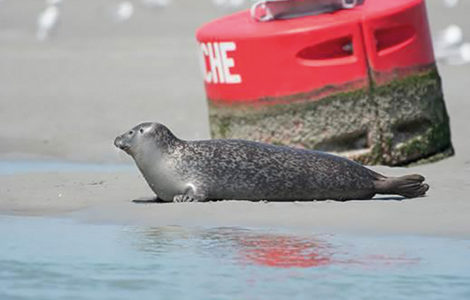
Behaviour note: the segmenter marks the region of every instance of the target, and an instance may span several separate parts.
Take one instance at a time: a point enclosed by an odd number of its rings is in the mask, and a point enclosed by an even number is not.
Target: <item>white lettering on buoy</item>
[[[229,57],[228,52],[236,51],[236,46],[235,42],[215,42],[211,43],[200,43],[201,59],[203,68],[204,80],[208,83],[214,83],[237,84],[242,82],[242,77],[238,74],[231,74],[230,69],[235,66],[235,60],[231,57]],[[209,62],[209,69],[206,63]]]

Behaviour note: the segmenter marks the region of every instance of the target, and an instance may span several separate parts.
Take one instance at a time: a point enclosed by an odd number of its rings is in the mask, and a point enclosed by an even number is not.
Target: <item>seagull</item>
[[[114,12],[114,17],[116,21],[121,22],[127,21],[127,20],[131,18],[134,12],[134,8],[133,4],[129,1],[124,1],[120,3],[119,3],[117,7]]]
[[[433,40],[435,56],[437,60],[451,65],[460,65],[465,64],[470,62],[470,43],[464,43],[463,38],[463,31],[461,27],[457,25],[453,24],[447,27],[436,35],[434,36]]]
[[[463,40],[463,32],[461,27],[455,24],[453,24],[448,26],[433,37],[435,50],[440,50],[449,48],[457,46],[461,44]]]
[[[459,1],[460,0],[444,0],[444,4],[448,7],[454,7],[458,5]]]
[[[63,1],[61,0],[46,0],[46,7],[44,11],[39,14],[37,21],[37,27],[36,38],[41,41],[45,40],[49,37],[52,30],[57,26],[59,18],[60,13],[58,5]]]

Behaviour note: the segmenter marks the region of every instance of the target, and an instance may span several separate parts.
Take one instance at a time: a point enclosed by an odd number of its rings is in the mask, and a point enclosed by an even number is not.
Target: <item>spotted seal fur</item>
[[[185,141],[178,138],[164,125],[157,123],[142,123],[116,138],[114,144],[132,157],[151,188],[162,201],[186,202],[228,199],[281,201],[322,200],[329,199],[342,201],[355,199],[360,200],[373,198],[377,194],[394,194],[409,198],[423,196],[429,188],[423,176],[417,174],[400,177],[387,177],[345,158],[322,152],[267,144],[243,140],[217,140]]]

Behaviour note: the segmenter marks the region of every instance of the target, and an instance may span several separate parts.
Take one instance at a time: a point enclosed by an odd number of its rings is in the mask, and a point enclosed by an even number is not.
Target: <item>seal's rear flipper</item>
[[[413,198],[417,197],[424,196],[426,192],[429,188],[428,184],[423,183],[425,179],[423,176],[416,174],[399,177],[389,177],[381,178],[375,181],[375,185],[377,193],[382,194],[397,194],[407,198]]]

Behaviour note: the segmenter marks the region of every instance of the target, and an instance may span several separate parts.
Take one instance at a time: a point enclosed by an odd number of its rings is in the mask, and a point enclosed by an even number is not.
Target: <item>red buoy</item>
[[[424,0],[396,0],[390,1],[366,0],[356,7],[323,14],[260,22],[247,10],[215,20],[202,26],[197,32],[207,97],[209,102],[212,136],[219,138],[242,138],[336,152],[366,163],[404,164],[444,152],[452,154],[449,125],[434,57]],[[426,141],[419,150],[407,148],[406,141],[416,146],[418,135]],[[401,86],[402,94],[387,94],[389,87]],[[411,76],[423,86],[408,86]],[[429,107],[432,102],[441,108],[431,111]],[[442,95],[436,99],[428,98],[430,94]],[[430,141],[438,134],[431,130],[438,130],[439,139]],[[412,96],[419,100],[409,100]]]

